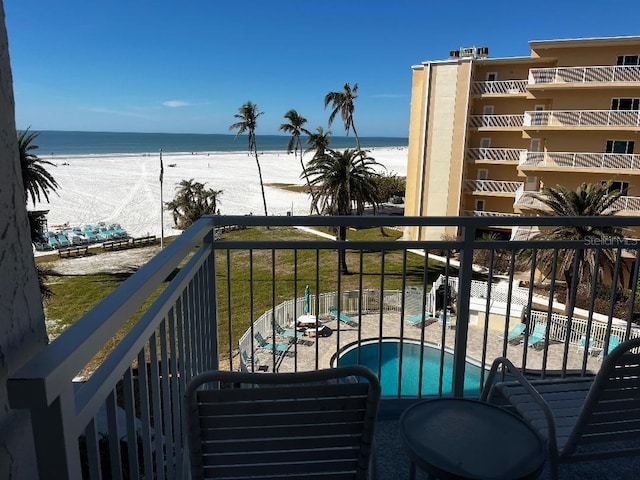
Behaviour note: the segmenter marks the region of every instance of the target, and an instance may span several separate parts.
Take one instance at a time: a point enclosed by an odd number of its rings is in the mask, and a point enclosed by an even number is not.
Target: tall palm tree
[[[235,114],[234,118],[241,120],[229,126],[229,130],[237,130],[234,140],[240,135],[247,132],[248,136],[248,152],[254,154],[258,170],[264,208],[265,216],[268,216],[266,200],[262,175],[257,148],[255,132],[256,130],[258,117],[265,112],[258,112],[258,106],[250,101],[239,107],[239,113]]]
[[[314,152],[314,158],[321,156],[325,154],[331,141],[331,131],[329,130],[325,131],[321,126],[318,126],[315,133],[310,133],[305,143],[310,146],[305,152]]]
[[[538,208],[534,211],[541,216],[610,216],[620,211],[615,208],[615,203],[625,193],[618,190],[611,190],[611,182],[601,184],[582,183],[576,190],[570,190],[561,185],[544,189],[542,193],[534,196],[547,208]],[[566,299],[567,309],[577,286],[573,284],[573,271],[577,269],[577,280],[591,282],[600,280],[602,276],[602,265],[596,265],[596,254],[594,249],[577,250],[573,249],[562,249],[558,256],[558,270],[564,276],[567,288]],[[623,228],[616,226],[583,226],[561,225],[546,228],[535,234],[533,238],[548,240],[579,240],[588,243],[605,245],[624,238]],[[616,259],[614,249],[602,249],[601,254],[601,263],[607,265],[613,273]],[[539,251],[539,265],[551,271],[554,254],[551,250]]]
[[[56,191],[59,185],[51,174],[46,170],[45,165],[56,166],[51,162],[40,159],[33,151],[40,148],[32,142],[40,134],[37,132],[29,132],[30,127],[18,134],[19,155],[21,167],[22,177],[25,193],[25,204],[31,199],[34,206],[36,202],[41,202],[41,194],[48,203],[49,199],[49,194]]]
[[[325,109],[330,103],[332,109],[328,121],[330,127],[338,112],[340,112],[344,125],[347,136],[349,135],[349,131],[353,130],[354,136],[356,140],[357,150],[361,149],[358,135],[353,120],[353,115],[355,108],[354,102],[357,97],[358,86],[357,82],[352,88],[348,82],[344,84],[343,91],[329,92],[324,99],[324,105]]]
[[[291,134],[287,147],[287,153],[294,153],[294,157],[299,151],[303,175],[309,189],[309,193],[313,199],[313,192],[310,185],[303,159],[304,152],[302,148],[301,139],[301,134],[311,135],[309,131],[303,126],[307,123],[307,119],[301,116],[295,109],[290,109],[284,116],[288,121],[288,123],[283,123],[279,126],[279,130]]]
[[[366,203],[376,205],[377,195],[375,179],[379,175],[374,168],[380,165],[365,151],[354,149],[347,149],[343,151],[328,150],[326,154],[315,157],[309,162],[307,170],[310,177],[310,185],[316,189],[316,195],[313,201],[320,210],[327,214],[334,215],[352,215],[354,208],[358,214],[362,214]],[[339,259],[341,270],[344,275],[349,273],[346,261],[346,251],[341,249]],[[346,237],[347,227],[341,225],[338,229],[338,240],[345,241]]]

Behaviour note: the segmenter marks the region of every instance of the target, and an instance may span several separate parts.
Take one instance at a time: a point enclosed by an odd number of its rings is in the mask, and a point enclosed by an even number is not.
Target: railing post
[[[473,253],[476,230],[476,226],[464,226],[462,229],[462,246],[460,260],[460,265],[457,298],[456,323],[455,342],[453,364],[453,382],[452,389],[454,397],[463,397],[464,393],[464,382],[469,321],[469,308],[472,279]]]
[[[31,409],[31,419],[39,476],[40,480],[57,480],[63,478],[82,478],[79,454],[78,436],[72,420],[75,416],[75,402],[72,382],[69,382],[67,387],[61,393],[48,407]]]
[[[216,283],[215,250],[214,246],[215,238],[215,221],[213,219],[210,232],[204,237],[204,243],[211,243],[211,249],[209,261],[210,266],[206,272],[207,277],[206,282],[208,286],[206,293],[209,309],[207,322],[208,321],[210,325],[210,339],[207,340],[210,342],[210,360],[212,369],[219,370],[219,353],[218,344],[219,344],[217,296],[216,295],[217,287]]]

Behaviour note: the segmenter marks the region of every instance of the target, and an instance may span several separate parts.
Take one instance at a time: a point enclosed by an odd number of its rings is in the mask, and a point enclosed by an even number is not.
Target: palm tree
[[[325,154],[331,141],[331,131],[329,130],[325,131],[321,126],[318,126],[315,133],[310,133],[307,138],[306,143],[310,147],[305,152],[314,152],[314,158],[321,156]]]
[[[172,212],[174,223],[178,229],[186,229],[203,215],[216,213],[219,199],[223,192],[222,190],[207,189],[205,184],[190,179],[181,181],[176,188],[177,192],[175,198],[171,201],[165,204],[167,210]]]
[[[534,197],[544,204],[545,208],[534,209],[539,216],[610,216],[616,213],[615,203],[625,193],[619,190],[611,190],[611,182],[601,184],[593,184],[583,183],[574,191],[561,186],[547,188]],[[577,280],[591,282],[600,280],[603,273],[600,265],[596,265],[596,254],[594,249],[561,249],[558,255],[558,269],[565,279],[567,288],[566,299],[566,308],[569,308],[571,297],[578,286],[573,284],[573,271],[577,269]],[[534,239],[555,240],[580,240],[586,243],[597,244],[607,244],[624,238],[623,228],[616,226],[583,226],[561,225],[543,229],[534,235]],[[551,272],[554,255],[552,250],[538,251],[539,265]],[[601,262],[609,267],[613,273],[616,259],[613,249],[602,249],[601,254]]]
[[[353,115],[355,108],[354,102],[357,97],[358,84],[356,83],[352,88],[348,82],[345,83],[343,91],[333,92],[329,92],[324,99],[324,105],[325,109],[331,103],[332,109],[328,121],[330,127],[338,112],[340,112],[344,125],[347,136],[349,135],[349,131],[352,129],[356,140],[357,150],[361,149],[358,135],[353,120]]]
[[[308,173],[310,177],[310,185],[316,189],[316,195],[313,201],[315,207],[330,215],[351,215],[355,206],[356,212],[362,215],[366,203],[376,205],[377,197],[375,178],[378,174],[373,167],[380,165],[365,151],[354,149],[347,149],[343,151],[328,150],[324,155],[314,157],[308,164]],[[344,275],[349,273],[346,261],[346,251],[341,249],[339,259],[341,270]],[[346,241],[347,226],[339,226],[337,234],[338,240]]]
[[[267,205],[258,153],[257,149],[255,132],[257,125],[257,118],[265,112],[258,112],[258,106],[250,101],[239,107],[239,112],[233,116],[240,120],[229,127],[229,130],[237,130],[234,140],[240,135],[247,132],[248,136],[248,152],[254,154],[258,170],[262,195],[265,215],[268,216]]]
[[[51,162],[40,159],[33,151],[40,148],[32,142],[40,134],[36,132],[29,132],[30,127],[18,134],[19,155],[23,182],[25,194],[25,201],[27,204],[30,196],[32,203],[41,202],[41,194],[48,203],[49,199],[49,193],[55,192],[59,185],[51,174],[45,169],[44,165],[56,166]]]
[[[296,109],[290,109],[284,116],[289,122],[280,125],[279,130],[291,134],[287,147],[287,152],[296,155],[299,151],[300,155],[300,162],[302,167],[302,171],[311,196],[313,199],[313,193],[309,184],[309,180],[303,160],[303,151],[301,141],[301,134],[311,135],[309,131],[304,126],[308,120],[297,113]]]

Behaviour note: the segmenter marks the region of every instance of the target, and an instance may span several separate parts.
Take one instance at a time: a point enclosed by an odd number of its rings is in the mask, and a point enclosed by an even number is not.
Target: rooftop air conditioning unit
[[[451,50],[449,53],[449,57],[452,58],[458,58],[460,57],[460,53],[459,50]]]
[[[487,47],[479,47],[477,50],[477,52],[478,56],[483,57],[488,57],[489,53],[489,48]]]
[[[471,57],[475,56],[476,51],[475,47],[470,47],[468,48],[461,48],[460,51],[460,56],[465,57]]]

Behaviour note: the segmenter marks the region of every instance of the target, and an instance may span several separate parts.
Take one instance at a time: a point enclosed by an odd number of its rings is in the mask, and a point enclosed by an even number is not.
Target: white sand
[[[49,210],[48,221],[50,230],[61,224],[78,226],[100,222],[119,223],[132,236],[161,235],[160,209],[159,155],[149,156],[135,155],[85,156],[41,156],[57,165],[57,168],[47,167],[60,186],[57,194],[50,195],[50,203],[38,203],[34,209]],[[264,215],[258,175],[255,158],[244,153],[211,152],[194,154],[163,154],[164,171],[163,194],[164,203],[174,198],[177,184],[185,178],[205,183],[209,189],[224,190],[219,199],[219,207],[222,214],[242,215],[247,214]],[[291,192],[269,185],[274,183],[304,185],[305,181],[300,178],[302,170],[299,159],[284,152],[266,152],[260,155],[260,160],[269,215],[286,215],[289,210],[295,215],[309,214],[309,198],[307,194]],[[371,149],[371,156],[387,168],[387,172],[405,176],[407,167],[407,147],[392,147]],[[171,213],[164,210],[164,236],[179,234],[180,230],[175,230]],[[305,163],[311,157],[305,156]]]

